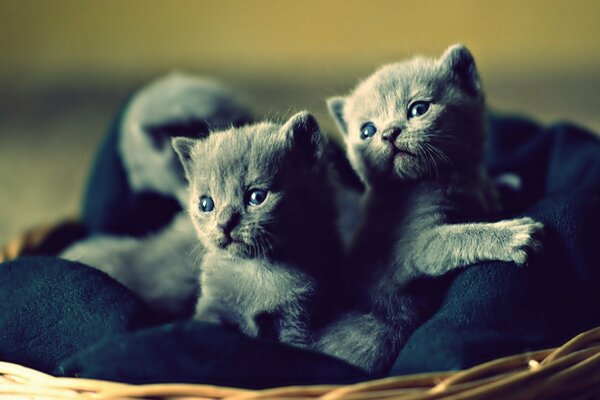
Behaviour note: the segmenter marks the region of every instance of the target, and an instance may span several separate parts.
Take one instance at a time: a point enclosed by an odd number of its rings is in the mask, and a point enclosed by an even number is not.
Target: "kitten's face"
[[[298,190],[311,167],[310,160],[318,151],[320,133],[313,117],[305,113],[300,113],[283,126],[270,123],[263,123],[211,134],[205,139],[176,138],[173,145],[180,156],[190,184],[190,194],[189,211],[199,237],[205,246],[227,252],[232,256],[246,258],[265,257],[279,245],[278,241],[287,205],[291,200],[290,193]]]
[[[337,97],[327,101],[331,112],[344,133],[350,161],[363,180],[371,185],[396,180],[415,180],[427,177],[434,178],[462,165],[468,160],[476,162],[481,156],[483,137],[483,99],[473,59],[465,47],[453,46],[439,59],[416,58],[405,62],[384,66],[363,82],[346,98]]]

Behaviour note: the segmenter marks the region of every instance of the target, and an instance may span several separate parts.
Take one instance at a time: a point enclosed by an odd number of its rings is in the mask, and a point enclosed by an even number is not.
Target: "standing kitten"
[[[324,331],[316,348],[376,373],[385,370],[393,360],[411,333],[432,311],[434,303],[426,284],[416,291],[415,284],[424,278],[441,276],[452,270],[485,260],[499,260],[521,264],[525,263],[528,249],[538,245],[531,236],[543,226],[529,218],[475,223],[469,221],[492,217],[500,209],[495,190],[482,168],[485,137],[484,119],[485,113],[484,98],[473,57],[465,47],[456,45],[449,48],[440,59],[415,58],[406,62],[384,66],[363,82],[347,97],[336,97],[328,100],[329,110],[344,134],[349,160],[367,187],[363,224],[356,236],[349,257],[348,290],[360,297],[356,313],[344,316]]]
[[[307,112],[294,115],[284,126],[271,123],[262,123],[209,135],[203,139],[177,138],[172,141],[179,156],[190,184],[189,197],[189,213],[199,238],[206,250],[200,272],[201,295],[197,305],[195,318],[232,325],[251,336],[269,337],[298,346],[307,345],[311,324],[315,323],[323,310],[334,268],[339,261],[340,245],[336,230],[333,195],[323,157],[324,140],[315,119]]]

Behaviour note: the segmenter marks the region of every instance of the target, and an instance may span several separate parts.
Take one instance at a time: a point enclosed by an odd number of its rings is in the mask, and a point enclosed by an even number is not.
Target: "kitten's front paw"
[[[195,320],[199,321],[212,323],[220,325],[223,323],[223,319],[222,319],[220,314],[212,311],[207,309],[200,311],[196,311],[194,318]]]
[[[543,228],[543,224],[528,217],[506,221],[509,237],[506,244],[506,248],[507,254],[506,261],[511,261],[519,265],[525,264],[530,254],[540,249],[541,245],[539,238]]]
[[[211,301],[206,298],[200,297],[197,302],[196,307],[195,313],[193,319],[199,321],[214,323],[219,325],[223,323],[223,314],[220,308],[215,306],[215,302]]]
[[[234,313],[228,311],[221,308],[215,307],[211,304],[202,302],[202,298],[198,303],[194,317],[195,320],[205,322],[216,324],[245,334],[252,337],[258,336],[258,327],[254,322],[252,318],[243,319]]]

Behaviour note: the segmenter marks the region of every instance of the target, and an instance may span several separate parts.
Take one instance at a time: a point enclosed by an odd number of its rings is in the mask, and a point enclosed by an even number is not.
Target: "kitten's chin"
[[[394,155],[392,165],[392,169],[391,174],[396,178],[403,181],[409,181],[416,180],[422,177],[422,170],[418,159],[415,155],[408,153],[403,152],[399,152]]]
[[[223,237],[223,238],[214,241],[213,244],[218,250],[231,253],[236,253],[240,251],[239,249],[245,245],[239,241],[235,241],[231,239]]]
[[[224,249],[230,256],[238,258],[251,258],[246,246],[243,244],[235,242],[232,242]]]
[[[253,252],[251,246],[239,241],[231,241],[215,243],[215,247],[220,251],[224,253],[233,258],[240,258],[247,259],[256,258],[256,256]]]
[[[369,181],[380,181],[381,184],[392,184],[399,181],[412,181],[420,178],[422,174],[421,161],[415,154],[406,149],[395,146],[384,146],[378,148],[378,152],[373,152],[366,155],[364,164],[368,173]]]

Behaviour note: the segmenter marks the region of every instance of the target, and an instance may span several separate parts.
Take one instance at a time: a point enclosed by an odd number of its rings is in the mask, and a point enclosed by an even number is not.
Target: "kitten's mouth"
[[[226,236],[217,241],[216,242],[217,247],[221,248],[219,249],[224,249],[229,247],[234,244],[240,245],[244,245],[244,242],[241,241],[230,237]]]
[[[392,149],[393,155],[394,157],[399,156],[401,157],[406,156],[416,157],[417,156],[413,153],[401,148],[399,148],[395,145],[392,145]]]
[[[224,249],[228,247],[231,243],[231,241],[218,241],[217,243],[216,241],[217,247],[219,247],[220,249]]]
[[[227,253],[231,256],[236,257],[240,257],[246,259],[254,257],[250,247],[244,242],[240,240],[229,239],[216,243],[219,249]]]

